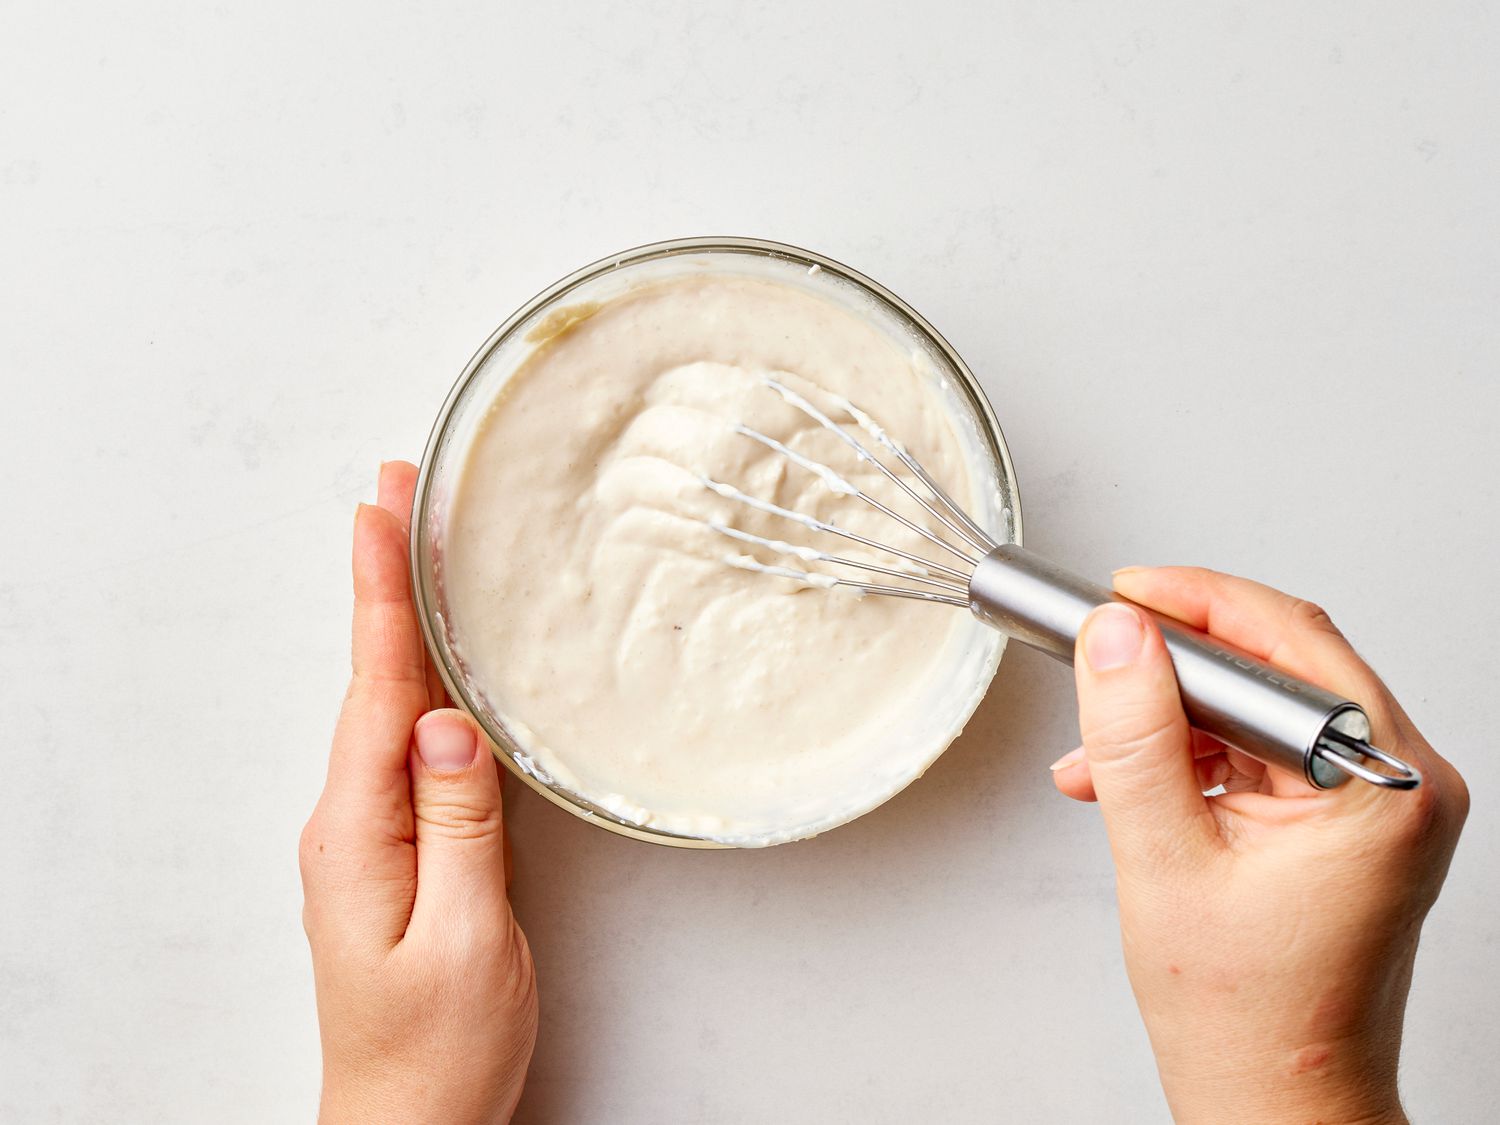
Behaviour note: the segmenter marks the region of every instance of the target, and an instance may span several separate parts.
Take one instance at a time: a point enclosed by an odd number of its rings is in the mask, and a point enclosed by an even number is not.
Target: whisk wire
[[[902,461],[931,491],[934,498],[951,512],[955,518],[968,528],[974,537],[966,540],[984,555],[990,554],[999,544],[969,516],[928,473],[924,467],[899,445],[894,445],[895,451]]]
[[[826,467],[791,450],[783,444],[747,427],[739,426],[737,432],[756,441],[782,456],[818,475],[830,489],[838,493],[855,497],[971,566],[977,563],[977,558],[952,545],[936,534],[890,508]],[[880,465],[866,451],[866,458]]]
[[[942,521],[983,554],[993,550],[998,545],[988,533],[959,506],[908,451],[903,444],[891,438],[886,430],[867,413],[843,396],[831,395],[855,421],[857,425],[903,463],[929,489],[933,498],[945,506],[954,518],[970,533],[966,536],[946,520]]]
[[[908,588],[866,584],[845,580],[839,580],[834,584],[857,588],[861,593],[904,598],[944,604],[967,609],[970,602],[964,598]]]
[[[697,520],[703,525],[720,534],[748,544],[761,547],[782,555],[808,561],[818,561],[917,582],[959,594],[966,594],[966,587],[955,582],[835,555],[752,534],[715,521]]]
[[[774,504],[745,493],[734,487],[705,476],[700,478],[703,484],[718,495],[747,505],[761,511],[789,519],[813,530],[833,534],[880,552],[903,558],[926,570],[945,575],[967,586],[968,575],[945,565],[936,563],[888,544],[884,544],[838,526]]]
[[[978,526],[901,444],[893,440],[875,420],[843,397],[830,395],[872,440],[902,463],[931,495],[926,499],[859,439],[800,394],[769,375],[761,381],[788,404],[846,443],[861,461],[874,467],[960,542],[959,546],[865,492],[831,467],[741,423],[732,429],[817,477],[832,494],[852,496],[967,565],[963,571],[744,492],[735,486],[700,475],[703,485],[721,497],[914,564],[919,573],[831,554],[817,549],[749,533],[715,520],[697,520],[722,535],[785,556],[860,570],[930,587],[926,589],[877,583],[760,563],[747,556],[725,559],[734,566],[823,586],[843,586],[864,593],[968,607],[969,579],[980,559],[995,549],[995,541]]]
[[[763,381],[789,404],[847,443],[862,460],[872,465],[934,518],[983,556],[996,546],[946,495],[908,453],[888,436],[870,417],[847,400],[840,398],[840,403],[863,429],[899,458],[933,493],[935,497],[977,533],[977,539],[925,499],[893,472],[863,444],[805,398],[772,377],[766,376]],[[925,536],[957,554],[962,554],[944,541],[923,531]],[[889,509],[877,504],[885,514],[895,515]],[[964,556],[972,565],[978,559]],[[907,521],[901,520],[910,527],[916,526]]]

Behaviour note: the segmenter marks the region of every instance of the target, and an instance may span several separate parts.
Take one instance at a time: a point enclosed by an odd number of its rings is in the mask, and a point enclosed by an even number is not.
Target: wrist
[[[1396,1055],[1316,1044],[1257,1057],[1246,1052],[1203,1050],[1186,1066],[1173,1069],[1163,1063],[1160,1070],[1163,1088],[1177,1125],[1195,1125],[1233,1121],[1238,1125],[1313,1125],[1408,1125],[1396,1085]]]
[[[1400,1105],[1368,1115],[1357,1111],[1354,1117],[1320,1102],[1249,1106],[1230,1104],[1221,1099],[1205,1103],[1201,1107],[1179,1111],[1176,1101],[1169,1101],[1175,1125],[1221,1125],[1228,1120],[1240,1125],[1361,1125],[1410,1125],[1409,1119]]]
[[[386,1122],[441,1121],[448,1125],[493,1125],[509,1121],[520,1098],[521,1087],[488,1090],[473,1082],[444,1083],[440,1068],[420,1074],[331,1081],[326,1078],[321,1092],[317,1120],[319,1125],[378,1125]]]
[[[1272,1070],[1233,1085],[1172,1082],[1163,1074],[1163,1086],[1176,1125],[1219,1125],[1228,1120],[1240,1125],[1409,1125],[1395,1088],[1353,1079],[1344,1084],[1320,1083],[1312,1087],[1285,1082]]]

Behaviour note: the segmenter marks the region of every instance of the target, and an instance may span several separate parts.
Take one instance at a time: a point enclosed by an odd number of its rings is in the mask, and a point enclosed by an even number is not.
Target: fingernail
[[[1141,619],[1136,611],[1117,603],[1112,603],[1100,607],[1091,613],[1085,624],[1083,650],[1090,668],[1095,671],[1106,671],[1129,665],[1141,651],[1144,635]]]
[[[1132,565],[1117,569],[1112,572],[1112,577],[1117,577],[1141,571],[1148,568],[1138,565]]]
[[[1085,749],[1081,746],[1063,755],[1048,768],[1054,772],[1064,769],[1085,759]]]
[[[415,730],[415,739],[418,755],[429,769],[438,772],[451,772],[468,767],[476,757],[477,741],[473,727],[456,716],[432,714],[418,721]]]

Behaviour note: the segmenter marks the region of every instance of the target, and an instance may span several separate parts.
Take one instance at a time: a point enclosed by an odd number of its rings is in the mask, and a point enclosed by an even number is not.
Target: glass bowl
[[[658,281],[693,271],[713,270],[767,277],[814,291],[847,307],[862,308],[892,330],[951,388],[982,441],[996,487],[988,530],[998,542],[1021,542],[1021,508],[1011,459],[997,419],[977,380],[957,353],[930,324],[902,300],[872,280],[827,257],[789,245],[757,239],[722,237],[672,240],[626,250],[579,269],[534,297],[496,329],[467,364],[439,411],[424,452],[414,500],[411,548],[413,590],[425,639],[451,698],[475,717],[494,744],[498,756],[521,781],[557,805],[608,830],[635,839],[679,847],[724,848],[737,845],[631,823],[592,803],[587,797],[538,776],[520,745],[470,680],[452,642],[443,590],[443,540],[449,497],[471,435],[499,390],[528,360],[538,339],[545,340],[572,317],[571,309],[602,303],[643,282]],[[983,688],[995,674],[1004,647],[1001,643],[985,666]],[[983,693],[975,689],[967,713],[955,715],[954,730],[961,730]]]

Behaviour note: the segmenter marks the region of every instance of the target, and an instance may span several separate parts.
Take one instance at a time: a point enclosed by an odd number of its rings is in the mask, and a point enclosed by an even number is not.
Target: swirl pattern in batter
[[[804,837],[868,811],[920,774],[962,728],[998,659],[999,637],[959,610],[848,593],[726,565],[726,560],[833,573],[714,531],[715,522],[761,537],[830,549],[826,536],[705,488],[704,477],[894,544],[922,548],[920,539],[735,427],[750,426],[906,512],[898,491],[836,438],[767,387],[769,375],[816,403],[830,392],[858,403],[898,436],[962,505],[995,486],[968,420],[918,356],[872,318],[806,289],[758,277],[707,273],[644,285],[598,307],[570,311],[507,383],[475,431],[455,486],[442,544],[447,621],[467,678],[543,778],[634,824],[749,846]]]

